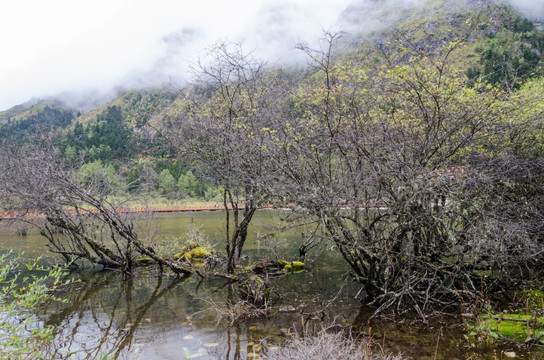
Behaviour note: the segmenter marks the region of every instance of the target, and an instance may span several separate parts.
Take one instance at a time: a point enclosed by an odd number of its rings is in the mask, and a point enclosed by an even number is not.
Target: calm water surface
[[[303,322],[308,328],[319,328],[322,317],[327,324],[333,321],[340,326],[357,328],[366,333],[370,331],[378,346],[395,353],[400,351],[414,359],[502,359],[501,350],[516,350],[518,358],[533,359],[544,358],[533,350],[529,353],[522,348],[505,348],[493,351],[467,351],[462,340],[462,329],[445,320],[428,325],[395,319],[368,322],[371,310],[362,308],[354,298],[358,288],[350,281],[345,281],[347,268],[339,257],[324,246],[321,253],[306,271],[272,280],[271,284],[276,293],[274,305],[269,316],[230,324],[219,317],[213,306],[226,306],[227,300],[233,296],[233,289],[226,281],[219,279],[203,281],[197,276],[182,280],[171,277],[159,277],[152,268],[139,271],[136,277],[126,280],[116,272],[87,269],[71,274],[80,281],[68,287],[60,296],[70,299],[68,304],[51,304],[38,312],[45,325],[57,325],[56,340],[47,351],[55,358],[85,359],[107,354],[112,358],[127,359],[185,359],[185,350],[191,354],[206,353],[198,359],[257,359],[269,354],[275,360],[275,350],[288,337],[287,333],[301,330]],[[152,237],[154,242],[160,246],[173,238],[183,238],[191,225],[199,228],[208,242],[220,252],[222,247],[224,213],[219,212],[158,214],[151,220],[142,219],[138,222],[142,232]],[[255,216],[245,250],[249,260],[273,255],[268,249],[270,243],[289,258],[295,260],[297,244],[304,229],[298,228],[283,232],[274,229],[283,213],[274,211],[262,211]],[[32,228],[26,237],[15,236],[15,227],[0,227],[0,251],[11,249],[17,252],[24,251],[27,259],[43,256],[50,262],[56,261],[46,250],[46,242]]]

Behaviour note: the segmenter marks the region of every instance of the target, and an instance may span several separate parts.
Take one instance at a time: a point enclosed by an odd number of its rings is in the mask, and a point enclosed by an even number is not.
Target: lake
[[[224,309],[235,295],[233,287],[226,280],[219,278],[204,280],[195,275],[187,279],[159,276],[154,268],[139,269],[135,278],[126,279],[119,273],[90,267],[74,272],[70,275],[79,281],[64,289],[60,296],[70,300],[67,304],[53,303],[36,311],[44,325],[57,325],[55,340],[46,351],[55,358],[88,359],[108,354],[110,359],[185,359],[185,354],[204,354],[198,359],[258,359],[268,355],[275,360],[275,351],[293,332],[301,333],[303,328],[311,332],[333,323],[339,328],[354,329],[359,332],[370,333],[376,344],[376,351],[382,348],[387,352],[402,353],[414,359],[484,359],[500,358],[500,351],[511,349],[513,345],[507,344],[497,350],[470,350],[463,339],[463,328],[458,319],[445,317],[435,319],[428,324],[410,320],[410,316],[402,318],[384,318],[368,322],[373,310],[361,306],[354,298],[359,288],[347,276],[348,267],[327,242],[309,258],[306,271],[290,274],[270,280],[274,303],[268,316],[238,321],[232,324],[214,308]],[[206,241],[220,253],[224,250],[222,245],[224,212],[209,212],[157,214],[150,219],[140,218],[138,222],[141,232],[147,234],[157,246],[166,246],[174,238],[183,238],[191,226],[198,229]],[[301,226],[284,232],[274,228],[285,214],[280,211],[264,211],[256,213],[244,252],[247,264],[256,258],[273,257],[276,253],[295,261],[298,244],[305,229]],[[17,226],[4,226],[0,230],[0,250],[25,251],[24,259],[31,259],[41,255],[44,262],[53,263],[57,259],[46,250],[46,241],[33,229],[29,227],[27,236],[16,236]],[[513,349],[521,358],[537,359],[543,354],[517,347]]]

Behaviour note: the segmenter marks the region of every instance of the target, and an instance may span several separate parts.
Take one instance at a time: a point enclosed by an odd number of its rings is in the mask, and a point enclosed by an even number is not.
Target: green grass
[[[484,326],[499,335],[522,343],[527,341],[536,340],[540,340],[544,335],[544,318],[542,317],[535,318],[531,315],[523,314],[504,314],[504,316],[490,318],[485,320]]]
[[[166,207],[207,207],[214,208],[215,204],[220,208],[222,207],[222,202],[214,201],[207,201],[203,199],[196,199],[192,198],[182,199],[169,199],[161,197],[152,197],[154,198],[143,199],[139,199],[123,201],[122,207],[133,208],[143,208]]]

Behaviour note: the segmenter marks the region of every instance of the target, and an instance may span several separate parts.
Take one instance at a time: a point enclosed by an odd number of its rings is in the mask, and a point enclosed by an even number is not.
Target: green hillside
[[[60,128],[64,128],[70,125],[77,114],[74,110],[69,108],[58,101],[52,100],[44,100],[31,105],[19,105],[0,113],[0,137],[11,138],[21,138],[33,134],[53,132]]]
[[[64,129],[58,139],[59,146],[62,152],[69,152],[69,157],[76,158],[81,157],[85,162],[99,160],[106,162],[136,157],[147,150],[149,144],[155,136],[155,132],[147,123],[148,119],[158,115],[171,104],[176,94],[162,89],[146,89],[148,90],[131,91],[97,108],[74,119],[72,123]]]
[[[439,57],[447,47],[455,46],[448,59],[452,67],[466,75],[466,87],[484,83],[510,91],[520,88],[527,80],[541,77],[544,48],[544,34],[534,23],[518,14],[510,7],[489,2],[426,0],[419,6],[408,9],[403,7],[388,9],[389,13],[379,15],[389,19],[390,24],[378,31],[361,35],[356,33],[345,36],[335,55],[338,62],[372,70],[376,63],[394,61],[410,65],[411,61],[422,55],[430,58]],[[102,166],[113,165],[121,183],[129,183],[131,189],[135,189],[136,180],[145,174],[152,188],[166,193],[179,192],[180,184],[192,183],[190,190],[185,189],[185,194],[200,197],[214,193],[213,177],[202,171],[190,170],[190,163],[182,158],[158,129],[163,128],[168,119],[177,117],[186,95],[191,92],[190,88],[181,93],[164,88],[150,88],[129,91],[91,111],[80,114],[58,101],[48,100],[17,106],[0,113],[0,137],[24,140],[38,134],[51,136],[60,152],[74,164],[98,163]],[[364,16],[355,9],[350,15],[350,22],[365,22]],[[285,77],[295,80],[299,75],[282,69]],[[176,185],[160,185],[160,174],[165,182]],[[311,77],[314,71],[308,71],[304,76]]]

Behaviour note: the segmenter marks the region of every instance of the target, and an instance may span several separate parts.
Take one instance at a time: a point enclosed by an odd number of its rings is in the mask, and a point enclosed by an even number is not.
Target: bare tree
[[[67,263],[74,264],[83,259],[110,268],[118,269],[127,274],[132,274],[137,255],[148,257],[162,268],[166,267],[180,275],[188,275],[193,272],[176,262],[158,255],[149,244],[142,242],[131,220],[116,209],[118,208],[107,199],[115,190],[101,178],[99,182],[91,181],[85,187],[79,180],[76,172],[68,166],[48,141],[42,141],[30,146],[22,147],[3,142],[0,151],[0,166],[3,170],[0,174],[0,203],[2,207],[16,214],[22,219],[38,227],[42,235],[48,239],[51,250],[63,256]]]
[[[534,233],[530,235],[524,227],[527,221],[515,215],[515,211],[531,208],[532,224],[540,222],[539,205],[524,206],[521,200],[529,197],[528,193],[544,190],[534,181],[542,175],[541,162],[527,160],[505,148],[500,154],[494,144],[505,130],[519,131],[523,122],[537,119],[527,111],[537,95],[521,100],[492,87],[466,88],[464,76],[451,65],[451,56],[461,43],[451,43],[432,53],[422,52],[405,43],[384,50],[379,61],[373,56],[358,58],[353,55],[338,59],[333,58],[333,47],[339,38],[339,34],[326,34],[325,47],[316,50],[301,46],[313,62],[314,69],[293,93],[291,100],[294,105],[287,117],[278,118],[271,127],[278,131],[274,160],[282,175],[275,189],[312,216],[318,217],[352,271],[353,277],[363,285],[359,296],[366,302],[381,305],[377,312],[392,306],[401,309],[413,304],[423,317],[433,304],[448,305],[464,296],[468,298],[495,287],[502,281],[512,280],[511,269],[529,261],[542,261],[541,243],[542,229],[533,226]],[[521,179],[514,175],[517,161],[526,164],[531,183],[515,191],[507,190],[502,182],[518,184]],[[502,203],[515,194],[517,200],[511,201],[510,221],[501,225]],[[516,235],[511,229],[525,229]]]
[[[264,63],[243,52],[241,45],[221,42],[215,45],[196,66],[196,81],[185,98],[178,103],[180,111],[165,119],[165,133],[183,154],[191,158],[199,172],[224,189],[223,206],[226,216],[225,220],[226,234],[225,245],[228,261],[228,272],[233,273],[238,263],[247,237],[249,225],[258,207],[268,201],[268,194],[263,185],[268,183],[267,179],[274,177],[268,144],[272,135],[271,130],[267,125],[279,101],[278,97],[281,87],[273,75],[266,68]]]

